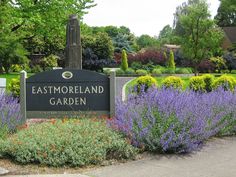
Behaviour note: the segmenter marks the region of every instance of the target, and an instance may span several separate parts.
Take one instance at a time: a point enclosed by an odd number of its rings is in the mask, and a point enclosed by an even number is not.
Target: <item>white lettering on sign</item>
[[[104,93],[104,87],[99,85],[94,85],[96,86],[91,85],[93,86],[42,86],[44,87],[38,86],[32,86],[31,90],[33,95],[40,94],[100,94]]]
[[[70,105],[68,106],[77,105],[86,105],[87,101],[86,97],[80,98],[82,97],[68,98],[57,98],[53,97],[49,99],[50,106],[51,105],[55,106],[64,105]]]

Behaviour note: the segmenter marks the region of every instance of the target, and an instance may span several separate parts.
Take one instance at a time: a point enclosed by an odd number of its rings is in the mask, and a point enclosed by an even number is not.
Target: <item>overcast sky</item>
[[[131,32],[138,36],[144,34],[148,34],[152,36],[158,36],[160,30],[162,30],[165,25],[173,25],[174,14],[176,7],[180,5],[187,0],[95,0],[97,6],[90,9],[88,14],[84,16],[84,22],[90,26],[106,26],[110,25],[117,26],[126,26],[130,28]],[[212,16],[215,16],[220,3],[219,0],[208,0],[209,6],[210,4],[210,9]]]

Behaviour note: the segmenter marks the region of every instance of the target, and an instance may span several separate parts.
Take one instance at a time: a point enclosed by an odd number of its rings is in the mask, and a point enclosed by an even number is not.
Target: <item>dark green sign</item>
[[[27,111],[50,111],[54,112],[63,111],[61,112],[70,111],[91,111],[110,112],[110,80],[108,76],[98,73],[90,71],[84,70],[60,69],[56,70],[45,72],[40,73],[30,77],[31,78],[26,79],[26,103]]]

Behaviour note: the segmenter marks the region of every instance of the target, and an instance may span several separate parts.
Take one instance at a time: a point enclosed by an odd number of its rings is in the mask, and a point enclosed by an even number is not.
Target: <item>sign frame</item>
[[[20,100],[21,112],[22,116],[26,119],[36,118],[79,118],[83,115],[91,116],[96,115],[105,115],[111,117],[115,116],[115,95],[116,93],[115,72],[111,72],[110,76],[91,71],[86,70],[68,69],[61,69],[59,70],[55,70],[43,72],[37,74],[28,78],[27,79],[27,74],[24,70],[20,72]],[[102,91],[98,93],[102,95],[97,94],[91,95],[87,95],[84,93],[85,98],[91,101],[95,96],[95,99],[100,98],[101,102],[104,106],[99,105],[98,100],[96,100],[91,104],[95,106],[90,105],[91,109],[84,109],[78,105],[75,109],[69,109],[63,106],[55,107],[55,109],[51,108],[47,109],[45,105],[42,106],[42,100],[48,100],[49,97],[50,96],[40,91],[36,92],[40,86],[46,86],[54,87],[55,84],[60,85],[56,88],[58,92],[59,86],[65,87],[64,91],[68,87],[77,89],[77,96],[78,94],[78,88],[82,89],[87,88],[86,84],[90,85],[92,88],[91,84],[98,85],[103,82],[105,83],[100,86]],[[68,94],[63,95],[59,93],[59,99],[63,96],[67,97]],[[40,104],[37,108],[37,99],[40,100],[39,103]],[[70,96],[74,96],[72,90]],[[99,109],[95,109],[97,104],[99,108]],[[103,88],[105,89],[103,94]],[[57,94],[55,93],[50,93],[51,94]],[[37,86],[32,86],[35,84]],[[32,88],[34,89],[32,93]],[[28,104],[32,103],[32,105]],[[103,110],[99,110],[101,108]]]

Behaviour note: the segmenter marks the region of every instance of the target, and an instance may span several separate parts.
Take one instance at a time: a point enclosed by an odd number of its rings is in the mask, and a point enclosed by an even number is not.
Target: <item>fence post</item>
[[[116,83],[115,81],[116,75],[115,71],[112,71],[110,74],[110,116],[111,118],[115,116],[115,105],[116,89]]]
[[[26,114],[26,84],[27,72],[23,70],[23,71],[20,72],[20,109],[23,120],[26,121],[26,117],[27,119]]]

